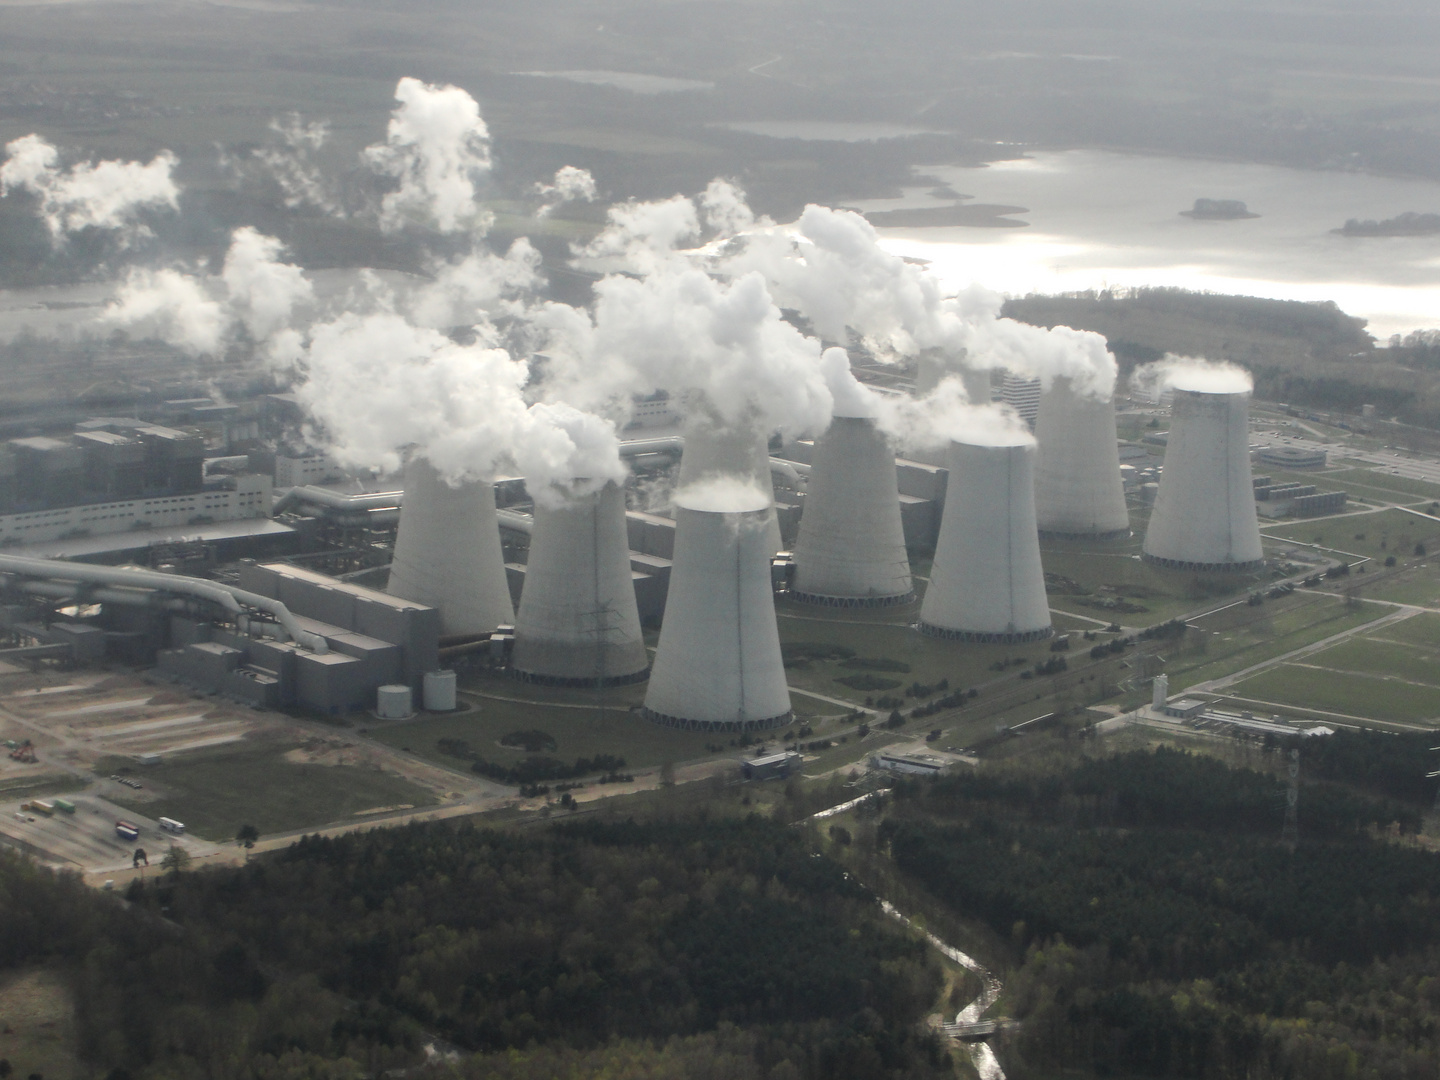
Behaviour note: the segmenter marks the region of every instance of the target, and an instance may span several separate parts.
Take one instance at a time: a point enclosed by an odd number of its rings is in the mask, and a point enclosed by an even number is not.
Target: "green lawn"
[[[1310,522],[1297,522],[1273,526],[1264,526],[1264,534],[1270,539],[1318,545],[1325,550],[1369,557],[1383,563],[1384,558],[1392,554],[1401,559],[1413,557],[1414,544],[1422,543],[1429,547],[1440,543],[1440,520],[1433,521],[1399,509],[1389,509],[1360,515]]]
[[[1052,607],[1086,617],[1115,620],[1126,626],[1146,626],[1167,621],[1230,595],[1242,594],[1256,585],[1251,575],[1201,575],[1159,568],[1132,557],[1132,553],[1101,550],[1086,551],[1047,543],[1041,550],[1045,570],[1069,579],[1088,591],[1089,595],[1074,595],[1052,590],[1049,598]],[[1124,613],[1090,605],[1103,598],[1117,598],[1144,610]]]
[[[360,811],[397,805],[426,806],[436,803],[433,793],[406,779],[376,768],[298,764],[286,761],[284,755],[298,744],[286,743],[169,757],[144,771],[147,787],[160,797],[143,801],[114,797],[114,801],[150,817],[168,816],[184,822],[191,833],[217,843],[232,839],[242,825],[253,824],[263,835],[322,825],[348,818]],[[96,772],[104,776],[134,764],[130,759],[106,758],[95,765]]]
[[[1422,613],[1377,630],[1373,636],[1377,640],[1395,641],[1425,647],[1440,648],[1440,614],[1430,613]]]
[[[1238,696],[1281,705],[1330,711],[1361,718],[1412,723],[1433,722],[1440,717],[1440,687],[1422,687],[1390,679],[1285,664],[1235,684],[1230,692]]]
[[[1369,639],[1352,639],[1306,658],[1306,662],[1337,671],[1389,676],[1433,686],[1440,686],[1440,653],[1434,648],[1423,649],[1413,645],[1405,645]]]

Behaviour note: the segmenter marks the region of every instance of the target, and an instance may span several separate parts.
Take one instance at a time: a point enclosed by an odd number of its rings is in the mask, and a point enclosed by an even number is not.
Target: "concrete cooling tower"
[[[691,413],[685,426],[684,443],[676,488],[684,488],[723,476],[736,477],[751,481],[762,490],[770,493],[770,504],[766,511],[766,532],[770,555],[783,549],[784,545],[775,509],[767,436],[750,426],[726,427],[703,410]]]
[[[787,725],[792,715],[774,611],[766,507],[758,497],[746,503],[711,504],[725,509],[704,509],[678,502],[674,557],[667,604],[643,711],[645,717],[664,725],[696,730],[738,732]]]
[[[453,635],[492,632],[498,625],[511,623],[514,617],[498,528],[493,488],[489,482],[469,482],[455,488],[448,485],[425,458],[413,458],[406,467],[402,508],[387,591],[392,595],[437,608],[441,613],[443,635]]]
[[[1035,501],[1038,528],[1042,534],[1070,538],[1112,539],[1128,537],[1130,529],[1119,465],[1113,399],[1101,400],[1075,392],[1068,377],[1058,377],[1040,401],[1036,430],[1038,445],[1035,462]]]
[[[1030,444],[982,446],[954,442],[951,446],[951,461],[945,508],[927,590],[922,604],[920,630],[927,635],[971,642],[1010,643],[1038,640],[1053,634],[1038,543],[1033,492],[1033,448]]]
[[[1143,559],[1154,564],[1178,570],[1246,572],[1263,567],[1263,555],[1254,501],[1249,450],[1248,393],[1214,393],[1175,389],[1171,424],[1160,486],[1143,545]]]
[[[910,569],[901,520],[894,453],[872,419],[836,416],[827,430],[816,442],[795,553],[796,575],[791,597],[805,602],[844,607],[884,606],[913,600]]]
[[[575,497],[556,507],[536,502],[527,571],[515,626],[511,671],[524,680],[554,685],[585,686],[619,685],[644,680],[648,671],[648,655],[642,635],[632,580],[623,491],[611,482],[595,494]]]

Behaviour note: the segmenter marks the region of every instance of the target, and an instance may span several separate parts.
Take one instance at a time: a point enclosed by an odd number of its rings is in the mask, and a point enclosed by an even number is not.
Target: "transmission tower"
[[[1298,841],[1298,809],[1300,758],[1299,749],[1291,749],[1289,753],[1288,774],[1288,784],[1286,792],[1286,809],[1284,823],[1282,830],[1282,843],[1293,851]]]

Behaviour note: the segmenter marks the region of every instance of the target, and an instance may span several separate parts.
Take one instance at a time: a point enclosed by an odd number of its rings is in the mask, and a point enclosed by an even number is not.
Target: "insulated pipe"
[[[0,554],[0,571],[41,579],[93,583],[154,590],[192,596],[215,603],[238,618],[247,607],[273,615],[291,639],[317,653],[326,653],[330,650],[324,638],[302,628],[295,617],[284,604],[277,600],[230,586],[202,579],[133,568],[111,567]]]
[[[70,585],[49,581],[27,581],[18,587],[26,594],[54,599],[117,604],[132,606],[162,607],[171,610],[182,611],[188,608],[188,603],[182,599],[161,600],[157,591],[125,588],[104,588],[84,589],[79,583]]]
[[[304,485],[289,489],[273,506],[271,514],[279,514],[295,503],[308,503],[334,509],[362,512],[374,509],[394,509],[400,505],[402,492],[398,491],[346,494],[315,486]]]

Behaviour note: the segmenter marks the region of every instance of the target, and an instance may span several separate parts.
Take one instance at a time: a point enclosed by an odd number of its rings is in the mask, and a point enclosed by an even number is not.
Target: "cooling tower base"
[[[793,719],[793,710],[773,717],[747,721],[719,721],[697,720],[666,715],[641,706],[639,712],[642,717],[662,726],[692,731],[743,733],[787,726]]]
[[[1127,528],[1118,530],[1102,532],[1079,532],[1059,531],[1040,529],[1038,535],[1043,540],[1085,541],[1100,542],[1107,542],[1128,540],[1132,535],[1132,531]]]
[[[993,644],[1017,644],[1043,640],[1052,636],[1054,631],[1052,626],[1037,630],[1014,632],[984,632],[960,630],[936,626],[921,621],[918,625],[920,632],[927,636],[942,639],[970,643]]]
[[[1190,572],[1251,573],[1263,569],[1265,564],[1263,559],[1245,562],[1199,563],[1170,559],[1143,553],[1142,560],[1146,563],[1168,569]]]
[[[510,677],[527,684],[564,688],[594,689],[630,685],[646,681],[650,674],[649,666],[637,672],[626,674],[600,677],[596,676],[568,677],[521,671],[512,667],[506,672]]]
[[[803,603],[820,606],[839,608],[879,608],[913,603],[917,597],[914,592],[884,596],[849,597],[820,595],[792,590],[783,595],[790,599]]]

